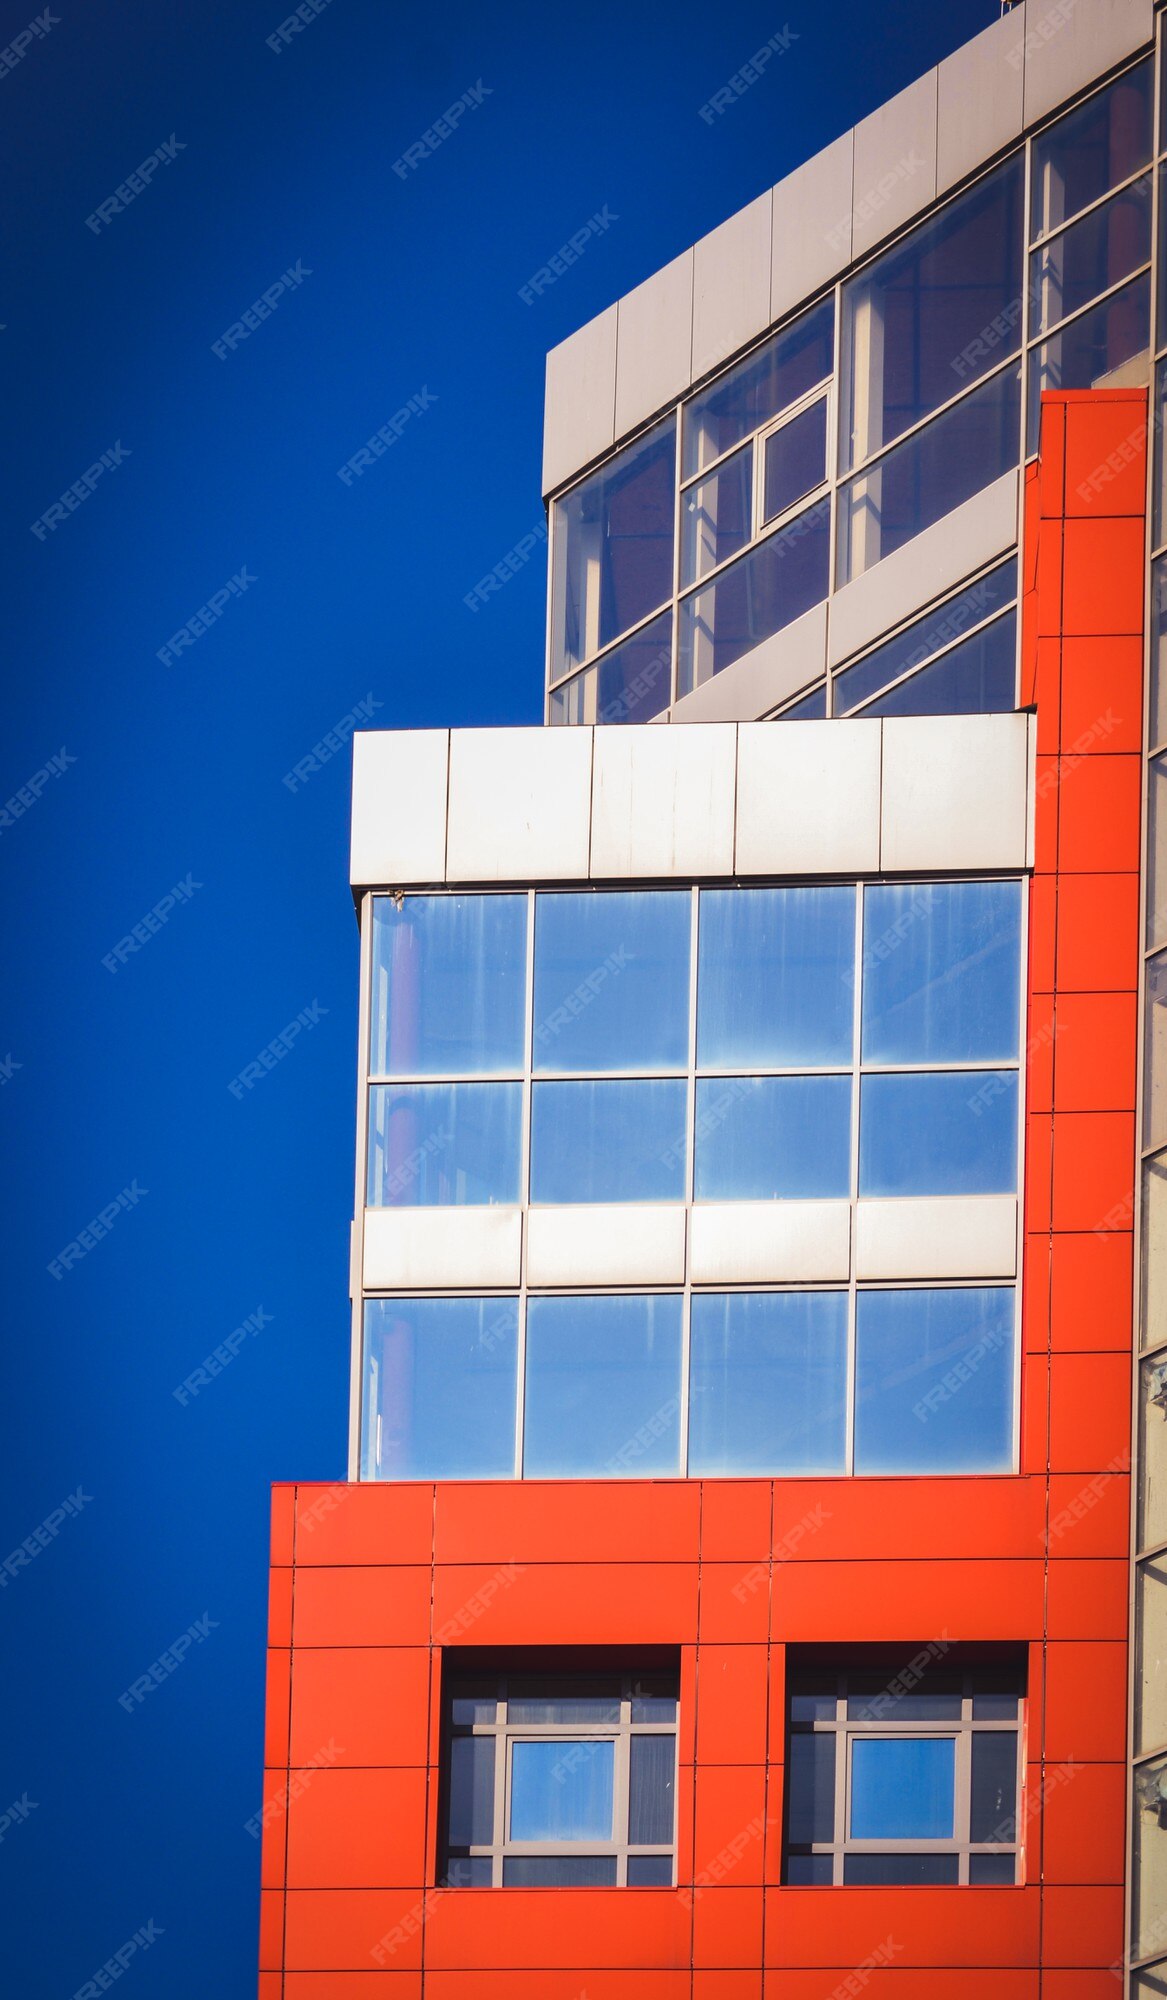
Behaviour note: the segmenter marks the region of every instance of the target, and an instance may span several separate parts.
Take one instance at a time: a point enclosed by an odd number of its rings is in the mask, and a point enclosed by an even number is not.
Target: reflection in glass
[[[829,298],[776,335],[690,401],[684,410],[683,477],[687,478],[706,467],[833,373],[834,304]]]
[[[1017,1834],[1017,1734],[1009,1731],[973,1732],[971,1748],[971,1784],[970,1837],[973,1842],[999,1843],[1015,1841]]]
[[[1144,1751],[1155,1748],[1167,1741],[1167,1556],[1159,1556],[1139,1564],[1136,1586],[1136,1678],[1135,1733],[1137,1750]]]
[[[675,1475],[679,1469],[680,1434],[682,1302],[678,1295],[590,1296],[532,1298],[528,1303],[523,1470],[526,1477],[627,1476]]]
[[[899,715],[930,715],[968,713],[1001,713],[1013,710],[1016,702],[1016,614],[1012,611],[965,640],[862,710],[867,717]]]
[[[553,549],[553,679],[557,679],[601,650],[665,602],[672,592],[675,476],[675,419],[671,416],[555,503]]]
[[[685,1121],[688,1086],[684,1079],[539,1082],[533,1088],[531,1123],[531,1201],[556,1204],[644,1202],[683,1200],[686,1190],[687,1147]]]
[[[752,537],[753,447],[748,444],[705,479],[687,488],[682,496],[682,544],[681,585],[691,584],[746,546]]]
[[[672,639],[672,613],[668,610],[576,676],[551,691],[548,720],[553,724],[635,724],[647,722],[668,707],[671,697]]]
[[[1043,391],[1119,387],[1128,379],[1126,364],[1138,364],[1134,377],[1146,380],[1141,360],[1150,346],[1150,278],[1144,274],[1084,313],[1034,349],[1030,355],[1028,454],[1032,455],[1039,447],[1041,399]]]
[[[514,1476],[518,1335],[518,1304],[516,1298],[429,1298],[370,1299],[365,1305],[362,1435],[362,1478],[371,1479],[509,1478]]]
[[[1008,1471],[1013,1463],[1014,1295],[1011,1287],[860,1292],[857,1303],[855,1467],[856,1473]]]
[[[373,904],[373,952],[370,1069],[374,1075],[469,1075],[520,1070],[523,1066],[527,897],[515,894],[430,896],[376,897]]]
[[[627,1884],[631,1887],[671,1887],[673,1880],[673,1860],[671,1855],[629,1855],[627,1862]]]
[[[843,409],[840,430],[840,472],[850,471],[1020,349],[1022,314],[1024,161],[1018,153],[883,255],[844,287],[841,374]]]
[[[787,626],[828,595],[831,502],[828,495],[769,536],[705,587],[681,601],[678,648],[678,695],[684,695],[726,668],[761,642]]]
[[[557,1738],[544,1740],[515,1740],[511,1746],[511,1770],[509,1836],[513,1842],[611,1840],[613,1832],[614,1767],[615,1745],[611,1740]]]
[[[862,1053],[866,1063],[925,1063],[1009,1061],[1019,1050],[1022,888],[1017,880],[1002,881],[868,886],[864,892]],[[967,1078],[970,1096],[985,1079]]]
[[[697,1081],[695,1135],[695,1199],[717,1201],[761,1201],[785,1198],[847,1197],[850,1186],[850,1136],[851,1078],[846,1077],[711,1078]]]
[[[812,1472],[835,1473],[845,1470],[846,1440],[847,1296],[843,1291],[814,1293],[698,1294],[692,1300],[688,1470],[690,1476],[777,1475]]]
[[[1167,1907],[1167,1758],[1160,1758],[1137,1768],[1134,1775],[1132,1890],[1133,1957],[1149,1956],[1163,1944],[1163,1912]]]
[[[853,1738],[851,1751],[850,1834],[851,1839],[945,1839],[953,1836],[955,1800],[955,1740],[950,1738],[874,1737]]]
[[[374,1085],[369,1090],[368,1202],[371,1207],[461,1206],[517,1203],[520,1199],[522,1087],[518,1082],[397,1085]]]
[[[1148,175],[1050,240],[1031,257],[1032,334],[1038,334],[1082,308],[1149,260],[1151,252],[1151,179]]]
[[[828,398],[822,397],[767,437],[765,442],[763,524],[777,518],[822,483],[826,476]]]
[[[835,713],[849,712],[914,668],[924,663],[1016,599],[1017,559],[1011,558],[865,655],[860,661],[835,676]]]
[[[850,887],[826,886],[767,889],[704,890],[700,896],[697,1007],[697,1061],[700,1068],[800,1067],[849,1064],[853,1053],[855,890]]]
[[[536,898],[533,1055],[536,1071],[685,1070],[688,1058],[691,897],[687,890],[542,893]]]
[[[1018,1076],[1015,1071],[866,1075],[861,1084],[859,1190],[861,1196],[991,1195],[1016,1192]]]
[[[676,1737],[664,1734],[632,1735],[630,1742],[628,1839],[631,1844],[661,1845],[673,1840],[676,1761]]]
[[[1167,743],[1167,557],[1159,557],[1152,566],[1149,745],[1153,750]],[[1164,481],[1167,477],[1167,452],[1160,450],[1157,455],[1159,463],[1155,484],[1156,540],[1160,542],[1164,533],[1162,515]],[[1160,363],[1158,378],[1160,386],[1159,409],[1160,435],[1167,429],[1167,363]]]
[[[1031,233],[1036,236],[1059,226],[1148,163],[1151,157],[1153,84],[1151,60],[1147,60],[1064,116],[1033,142]]]
[[[833,1732],[799,1732],[790,1735],[787,1777],[788,1839],[791,1845],[830,1842],[834,1836],[835,1804],[835,1736]]]
[[[839,489],[837,586],[863,573],[1017,465],[1020,431],[1020,369],[1009,366],[890,451],[875,466]]]
[[[1167,1139],[1167,953],[1161,953],[1146,963],[1145,991],[1142,1147],[1146,1149],[1161,1147]]]

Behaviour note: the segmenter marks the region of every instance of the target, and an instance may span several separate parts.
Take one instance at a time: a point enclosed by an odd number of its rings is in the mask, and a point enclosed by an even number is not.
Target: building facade
[[[362,936],[349,1478],[274,1489],[260,2000],[617,2000],[1080,1999],[1167,1994],[1167,1759],[1164,1284],[1167,704],[1160,675],[1163,513],[1162,18],[1147,0],[1030,0],[555,350],[547,362],[548,728],[367,733],[355,738],[351,879]]]

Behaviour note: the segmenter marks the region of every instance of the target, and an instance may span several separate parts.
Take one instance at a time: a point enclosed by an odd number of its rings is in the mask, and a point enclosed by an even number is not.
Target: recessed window
[[[978,1658],[941,1640],[892,1652],[861,1647],[848,1656],[793,1647],[788,1654],[788,1759],[784,1879],[793,1885],[1009,1885],[1019,1879],[1018,1815],[1024,1662],[1006,1649]]]
[[[525,1666],[521,1655],[474,1670],[458,1660],[442,1692],[445,1741],[442,1880],[451,1887],[671,1887],[674,1877],[679,1674],[674,1655],[658,1665],[577,1668]]]

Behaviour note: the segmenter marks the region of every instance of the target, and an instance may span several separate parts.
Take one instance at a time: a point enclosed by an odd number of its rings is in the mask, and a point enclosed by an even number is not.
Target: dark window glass
[[[675,496],[675,421],[672,416],[581,483],[555,504],[553,612],[554,652],[553,678],[557,678],[604,648],[664,602],[672,591]]]
[[[836,676],[834,685],[836,713],[849,712],[902,676],[921,665],[1016,598],[1017,559],[1012,558],[932,610]]]
[[[691,584],[749,544],[753,533],[753,448],[751,443],[725,461],[714,474],[686,489],[682,497],[682,542],[681,585]]]
[[[632,1736],[630,1749],[628,1840],[633,1844],[656,1845],[669,1843],[673,1840],[676,1761],[676,1739],[673,1735],[652,1735]]]
[[[1028,450],[1031,454],[1039,448],[1041,395],[1045,391],[1121,386],[1114,378],[1118,371],[1150,349],[1150,277],[1145,274],[1081,315],[1030,353],[1030,409]]]
[[[1022,317],[1024,160],[1019,153],[914,231],[844,288],[842,366],[844,413],[840,436],[841,472],[848,472],[1019,349]]]
[[[465,1887],[490,1887],[492,1883],[492,1862],[489,1856],[453,1857],[448,1860],[444,1881],[445,1885],[452,1888]]]
[[[775,519],[822,483],[826,477],[827,430],[828,401],[824,396],[767,438],[765,445],[763,522]]]
[[[616,1856],[595,1856],[555,1855],[551,1856],[509,1856],[503,1860],[503,1882],[505,1886],[526,1887],[565,1887],[614,1886],[616,1882]]]
[[[667,708],[671,700],[672,614],[668,610],[581,673],[551,691],[549,719],[552,724],[634,724],[647,722]]]
[[[958,1855],[938,1853],[915,1853],[897,1854],[848,1852],[844,1858],[843,1880],[846,1885],[933,1885],[956,1884],[959,1878]]]
[[[788,1797],[788,1839],[791,1845],[831,1841],[834,1834],[835,1802],[835,1739],[833,1734],[799,1732],[790,1737],[787,1775]]]
[[[1032,334],[1039,333],[1070,315],[1151,259],[1151,179],[1148,175],[1052,238],[1031,258]]]
[[[790,1885],[828,1885],[832,1882],[833,1858],[828,1854],[812,1854],[808,1855],[790,1855],[787,1859],[785,1873],[786,1882]]]
[[[671,1855],[632,1855],[627,1860],[627,1884],[631,1887],[671,1887],[673,1878],[673,1863]]]
[[[783,722],[826,719],[826,687],[824,682],[809,694],[771,719]]]
[[[972,1774],[970,1836],[973,1842],[1013,1842],[1016,1836],[1017,1780],[1017,1735],[1010,1731],[985,1731],[974,1734],[972,1745]]]
[[[1015,1857],[1012,1853],[994,1854],[985,1853],[975,1854],[969,1856],[969,1880],[971,1885],[1012,1885],[1016,1878],[1016,1866]]]
[[[450,1744],[449,1840],[452,1846],[486,1845],[493,1840],[495,1753],[493,1739],[485,1737],[455,1737]]]
[[[826,598],[829,578],[830,501],[828,496],[772,534],[718,576],[712,583],[683,600],[680,606],[678,692],[682,695],[692,691]]]
[[[691,400],[684,411],[684,478],[696,473],[796,402],[819,382],[830,376],[833,370],[834,302],[829,298],[772,338]],[[695,370],[700,371],[700,357],[695,357]]]
[[[1057,227],[1149,162],[1152,146],[1153,82],[1150,58],[1061,118],[1034,142],[1032,174],[1032,232],[1035,236]]]
[[[1016,702],[1016,614],[1012,610],[992,624],[963,641],[931,665],[920,670],[862,710],[866,716],[931,715],[966,713],[1001,713],[1013,710]]]

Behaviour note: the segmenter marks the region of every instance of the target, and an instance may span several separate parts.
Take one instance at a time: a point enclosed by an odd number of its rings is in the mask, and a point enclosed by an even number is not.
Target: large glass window
[[[371,1207],[418,1207],[514,1204],[520,1199],[522,1091],[521,1083],[461,1083],[373,1085],[369,1093],[368,1202]]]
[[[681,1200],[685,1196],[687,1151],[686,1122],[687,1084],[683,1079],[536,1082],[532,1097],[531,1170],[530,1193],[532,1202],[564,1204]]]
[[[682,1302],[679,1295],[582,1296],[533,1298],[528,1303],[522,1469],[527,1477],[574,1477],[624,1473],[639,1477],[680,1471]]]
[[[869,885],[864,891],[863,1054],[864,1063],[952,1063],[1006,1061],[1017,1056],[1020,1014],[1021,884],[1016,881]]]
[[[817,1292],[700,1294],[692,1300],[688,1469],[690,1476],[839,1473],[846,1464],[847,1293]]]
[[[686,890],[541,893],[536,904],[534,1019],[534,1066],[538,1072],[683,1071],[688,1062],[691,896]]]
[[[513,1071],[522,1066],[526,948],[526,896],[521,894],[378,897],[373,902],[373,954],[370,1068],[373,1074],[392,1076],[474,1075]]]
[[[558,1669],[514,1653],[499,1671],[454,1674],[443,1694],[443,1879],[446,1887],[672,1887],[674,1876],[679,1676],[674,1655],[668,1664],[621,1672],[596,1660],[581,1671],[577,1660]]]
[[[684,695],[714,676],[825,598],[829,587],[831,505],[826,497],[777,530],[717,576],[715,581],[680,601],[678,644],[678,693]]]
[[[698,1078],[695,1123],[695,1198],[699,1201],[746,1201],[846,1197],[850,1188],[850,1135],[852,1086],[850,1076]]]
[[[697,1061],[702,1069],[788,1068],[851,1063],[853,1049],[855,893],[849,886],[705,891],[702,897],[697,999]]]
[[[1018,1880],[1023,1663],[1005,1653],[980,1660],[943,1640],[890,1652],[862,1646],[847,1654],[791,1647],[787,1675],[788,1740],[784,1880],[797,1885],[998,1885]]]
[[[1033,142],[1031,232],[1035,237],[1059,227],[1149,163],[1152,150],[1153,70],[1149,58],[1056,122]]]
[[[839,716],[862,708],[870,699],[938,657],[951,658],[951,648],[970,644],[966,636],[977,628],[999,632],[1005,621],[999,620],[990,628],[985,623],[1016,600],[1017,559],[1011,558],[932,610],[837,673],[834,680],[834,712]],[[1000,706],[1010,710],[1014,705],[1014,661],[1010,657],[1007,697]],[[1014,639],[1014,621],[1009,619],[1007,629],[1010,640]],[[936,713],[948,710],[924,709],[919,712]],[[950,712],[967,712],[958,706]]]
[[[1044,391],[1121,386],[1120,371],[1148,352],[1150,343],[1150,277],[1145,274],[1093,305],[1030,352],[1030,417],[1028,450],[1035,453],[1039,443],[1040,397]]]
[[[1032,314],[1031,333],[1042,333],[1073,314],[1149,261],[1151,252],[1151,179],[1147,175],[1045,242],[1031,259]]]
[[[843,414],[840,429],[840,471],[848,473],[1019,349],[1022,335],[1023,211],[1024,166],[1019,153],[912,233],[844,287],[842,334]]]
[[[519,1311],[517,1298],[412,1297],[370,1300],[365,1304],[362,1446],[362,1478],[373,1479],[510,1478],[514,1476]]]
[[[611,649],[600,660],[551,691],[549,722],[573,724],[635,724],[649,721],[668,707],[672,697],[672,609],[639,628],[634,635]]]
[[[975,1288],[872,1290],[859,1293],[857,1318],[855,1469],[858,1473],[1008,1471],[1013,1462],[1015,1340],[1013,1288]]]
[[[555,679],[601,651],[666,602],[672,593],[675,498],[675,420],[671,416],[580,484],[555,504],[553,600]]]
[[[834,303],[829,299],[802,316],[690,400],[684,407],[683,440],[683,477],[688,480],[788,409],[833,372]]]

